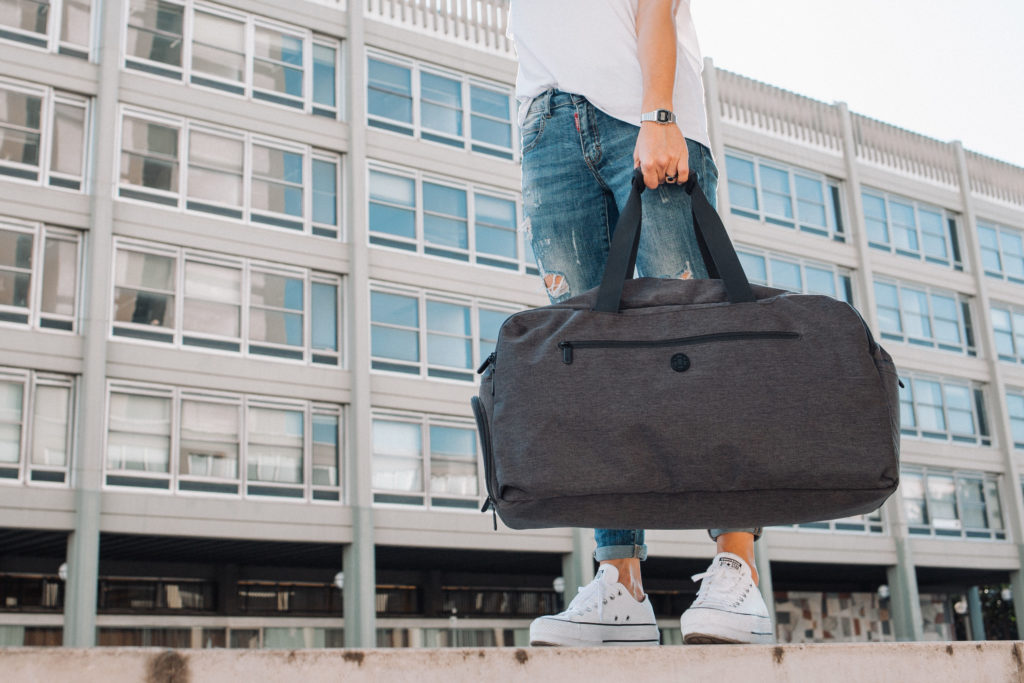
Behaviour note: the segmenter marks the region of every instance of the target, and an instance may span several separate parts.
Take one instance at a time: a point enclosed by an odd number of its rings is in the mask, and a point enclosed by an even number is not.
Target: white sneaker
[[[693,644],[724,643],[740,643],[769,644],[774,643],[773,626],[764,601],[753,580],[749,566],[737,555],[725,552],[717,554],[706,572],[692,576],[693,581],[703,580],[695,600],[691,606],[680,618],[683,642]]]
[[[534,646],[655,646],[659,644],[660,636],[649,597],[645,595],[643,602],[638,602],[623,585],[618,583],[618,570],[612,565],[602,563],[592,583],[578,589],[578,593],[564,612],[556,615],[539,617],[532,622],[530,629],[530,644]]]

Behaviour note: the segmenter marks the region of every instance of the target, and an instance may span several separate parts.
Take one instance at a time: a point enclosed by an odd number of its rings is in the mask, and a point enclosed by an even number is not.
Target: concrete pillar
[[[967,596],[971,634],[971,640],[986,640],[985,632],[983,610],[978,586],[971,586],[968,591]]]
[[[920,601],[915,570],[910,557],[909,540],[904,536],[895,536],[894,541],[897,552],[897,565],[887,568],[887,578],[890,589],[890,616],[895,639],[899,641],[920,641],[923,636],[923,623],[921,614]]]
[[[593,530],[576,528],[571,530],[572,540],[572,552],[563,555],[562,566],[563,577],[565,582],[564,605],[568,605],[576,594],[577,587],[586,585],[592,581],[595,575],[593,553],[594,545]]]
[[[104,455],[106,371],[106,340],[111,324],[109,306],[112,275],[109,268],[95,265],[109,263],[112,251],[113,194],[115,173],[121,26],[121,3],[112,0],[93,3],[99,29],[94,35],[99,61],[98,92],[91,111],[90,162],[87,183],[90,194],[90,222],[83,276],[82,300],[83,370],[77,395],[77,442],[72,464],[75,514],[74,527],[69,537],[67,556],[68,576],[66,587],[63,640],[65,646],[86,647],[95,645],[101,497]]]
[[[754,543],[755,557],[755,567],[758,574],[758,586],[767,607],[772,623],[776,624],[776,616],[773,584],[770,565],[770,553],[769,546],[764,536]]]
[[[347,455],[347,501],[352,510],[352,541],[343,550],[344,581],[345,645],[351,647],[376,647],[376,585],[372,482],[372,431],[370,359],[369,259],[365,200],[367,193],[365,174],[366,160],[365,51],[363,3],[348,2],[349,39],[344,42],[348,109],[345,118],[349,122],[350,144],[348,156],[350,199],[346,208],[348,219],[348,241],[351,246],[351,268],[346,284],[349,294],[346,321],[350,339],[350,368],[352,375],[352,400],[349,421],[351,451]]]

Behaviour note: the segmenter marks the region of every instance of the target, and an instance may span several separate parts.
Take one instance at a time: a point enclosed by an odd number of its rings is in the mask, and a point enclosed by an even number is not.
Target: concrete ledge
[[[0,670],[5,683],[30,683],[65,680],[80,683],[169,683],[287,681],[318,683],[328,681],[446,683],[460,681],[556,681],[560,683],[605,681],[736,680],[767,682],[831,681],[876,683],[886,681],[937,683],[947,681],[1024,682],[1024,642],[844,644],[769,646],[675,646],[652,648],[571,649],[541,648],[320,650],[166,650],[151,648],[107,648],[85,649],[39,648],[0,648]]]

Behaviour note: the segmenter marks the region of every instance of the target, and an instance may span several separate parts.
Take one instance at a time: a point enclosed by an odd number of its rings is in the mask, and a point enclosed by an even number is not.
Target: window
[[[1024,233],[1018,230],[986,221],[978,220],[978,234],[984,271],[987,275],[1008,280],[1020,284],[1024,284]]]
[[[750,282],[801,293],[812,294],[823,294],[851,304],[853,300],[852,285],[852,275],[846,270],[828,264],[798,259],[791,257],[741,248],[737,252],[742,266]]]
[[[88,59],[91,28],[91,0],[3,0],[0,4],[0,39],[12,41],[66,54],[84,59]]]
[[[787,529],[835,532],[852,533],[881,534],[885,532],[881,509],[873,511],[873,512],[846,518],[835,520],[797,524],[781,527]]]
[[[928,287],[907,285],[901,282],[876,280],[874,284],[880,329],[882,338],[971,355],[976,355],[969,303],[966,298],[951,292],[938,291]]]
[[[332,238],[339,237],[340,159],[335,155],[284,141],[270,140],[240,131],[215,128],[196,122],[175,120],[142,112],[126,112],[123,117],[121,163],[119,196],[252,223]]]
[[[257,496],[305,500],[340,501],[341,412],[340,407],[262,397],[207,393],[186,389],[110,384],[106,484],[112,486],[139,487],[191,493]]]
[[[374,502],[419,505],[442,508],[474,509],[478,506],[477,438],[475,430],[470,423],[434,416],[379,413],[373,421],[373,478]]]
[[[475,377],[475,369],[493,349],[500,325],[514,310],[504,306],[444,297],[431,293],[374,287],[371,292],[371,352],[373,369],[434,378],[473,382]]]
[[[0,176],[81,191],[84,173],[86,116],[87,104],[84,98],[46,88],[0,81]]]
[[[914,377],[902,377],[904,386],[900,387],[900,403],[901,431],[903,435],[991,446],[984,404],[984,392],[980,387],[943,380]]]
[[[845,241],[841,212],[838,181],[829,179],[822,175],[742,153],[730,151],[726,155],[726,172],[732,213],[741,216],[832,238],[838,241]]]
[[[517,198],[500,191],[445,179],[430,177],[412,170],[394,169],[372,165],[369,171],[369,228],[371,245],[387,247],[482,265],[535,274],[539,273],[532,251],[517,231]]]
[[[875,248],[934,263],[953,267],[958,270],[963,270],[957,236],[955,219],[941,208],[921,203],[910,199],[871,190],[862,190],[862,201],[869,245]]]
[[[37,224],[28,224],[0,220],[0,322],[24,325],[39,329],[74,331],[77,314],[78,274],[81,238],[78,232]]]
[[[166,343],[179,347],[234,352],[246,355],[293,360],[338,367],[341,363],[339,324],[341,280],[338,276],[189,250],[118,239],[116,245],[113,335]]]
[[[992,474],[915,467],[904,469],[901,475],[901,490],[910,534],[994,540],[1005,540],[1006,536],[1003,524],[997,476]]]
[[[1024,449],[1024,391],[1012,390],[1007,390],[1006,396],[1007,402],[1007,406],[1014,443],[1014,448],[1020,449]]]
[[[7,368],[0,368],[0,482],[65,483],[70,465],[73,423],[72,419],[73,379],[68,376]]]
[[[367,60],[367,108],[369,125],[382,129],[505,159],[513,159],[512,128],[513,95],[508,87],[479,82],[463,74],[445,71],[405,59],[374,53]]]
[[[337,105],[340,43],[302,28],[275,23],[248,14],[178,0],[130,0],[127,29],[126,67],[132,69],[205,87],[330,118],[337,118],[341,112]]]

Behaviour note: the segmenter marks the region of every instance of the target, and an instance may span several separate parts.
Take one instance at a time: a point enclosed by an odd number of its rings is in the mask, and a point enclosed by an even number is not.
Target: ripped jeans
[[[549,301],[558,303],[600,284],[614,226],[630,192],[634,150],[639,127],[607,115],[579,95],[550,90],[533,99],[521,129],[524,226],[538,261]],[[642,194],[643,221],[636,269],[641,277],[707,278],[694,231],[689,197],[680,185],[663,185]],[[643,530],[600,530],[595,531],[597,561],[647,556]],[[711,202],[715,201],[718,172],[708,147],[688,139],[689,168]],[[727,531],[745,531],[760,536],[760,529],[716,529],[708,531],[713,539]]]

